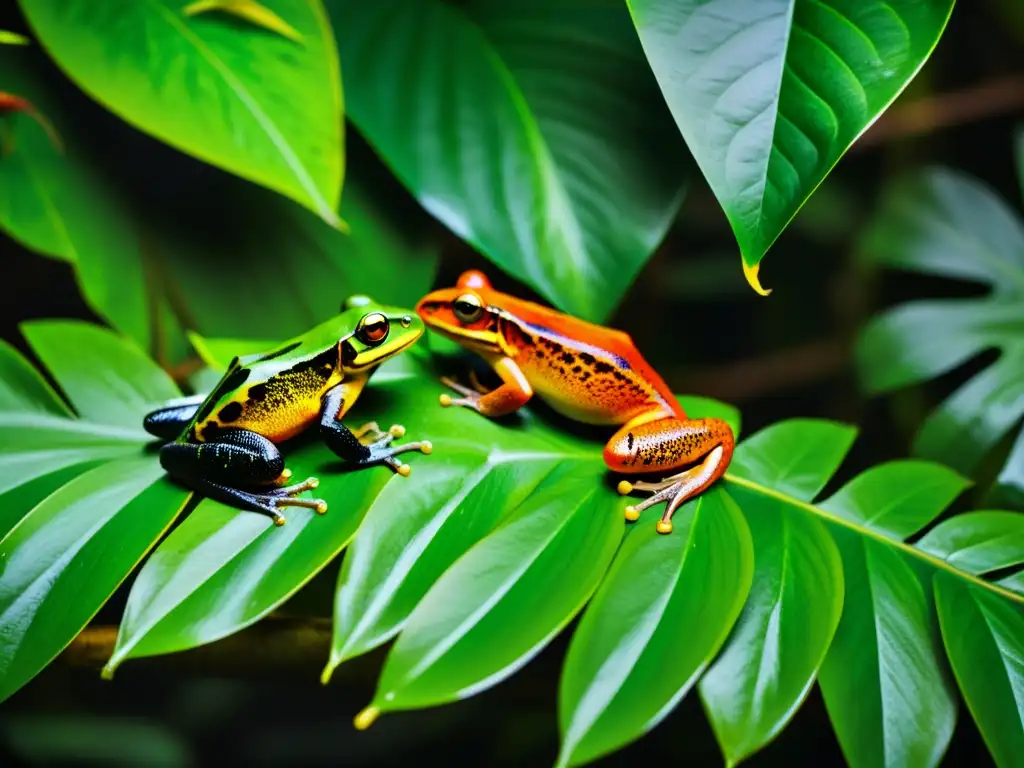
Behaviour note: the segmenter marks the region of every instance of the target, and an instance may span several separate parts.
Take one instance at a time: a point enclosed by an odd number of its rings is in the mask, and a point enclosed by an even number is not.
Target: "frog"
[[[651,494],[647,499],[624,507],[626,521],[636,521],[643,510],[665,501],[666,507],[655,527],[660,534],[672,533],[672,516],[681,505],[704,491],[725,474],[733,453],[736,438],[728,422],[715,418],[689,418],[674,394],[641,353],[629,334],[496,290],[482,270],[469,269],[461,274],[454,287],[436,289],[421,298],[414,309],[428,328],[482,358],[502,382],[494,389],[486,388],[472,371],[468,376],[468,386],[447,375],[440,380],[453,393],[440,394],[440,405],[468,408],[495,420],[516,412],[536,396],[558,414],[581,423],[617,428],[604,446],[602,459],[611,472],[633,478],[620,480],[616,489],[624,496],[637,491]],[[635,476],[662,474],[658,481],[639,480]]]
[[[406,435],[404,426],[395,423],[385,432],[373,420],[352,431],[342,421],[380,364],[410,347],[423,335],[426,326],[414,312],[378,303],[360,293],[345,299],[338,314],[304,333],[261,353],[233,357],[216,386],[207,394],[173,400],[146,414],[142,425],[149,434],[166,441],[159,449],[159,463],[172,479],[205,496],[243,510],[264,514],[278,527],[286,522],[281,507],[305,507],[324,515],[328,504],[322,499],[296,498],[297,494],[319,487],[317,476],[288,486],[292,471],[286,468],[279,446],[317,424],[325,446],[355,469],[384,464],[401,476],[408,477],[412,468],[397,457],[410,450],[430,454],[433,448],[429,439],[397,445],[393,441]]]

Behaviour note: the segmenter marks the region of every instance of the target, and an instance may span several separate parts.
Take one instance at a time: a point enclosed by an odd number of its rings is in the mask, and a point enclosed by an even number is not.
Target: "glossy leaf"
[[[296,42],[302,42],[302,35],[278,15],[268,8],[253,0],[196,0],[185,7],[183,11],[188,17],[203,13],[214,12],[225,13],[281,35]]]
[[[682,134],[732,225],[750,281],[758,288],[757,267],[764,254],[822,180],[862,132],[890,105],[925,62],[942,33],[953,6],[953,0],[775,0],[751,4],[726,0],[628,0],[645,51]]]
[[[427,210],[514,278],[526,282],[558,307],[591,320],[607,318],[666,232],[681,201],[682,167],[676,151],[681,148],[621,3],[612,2],[476,0],[455,4],[437,0],[328,0],[346,80],[349,117]]]
[[[44,320],[22,323],[21,329],[32,349],[46,366],[77,411],[83,418],[103,424],[115,425],[137,430],[145,439],[146,433],[142,431],[142,418],[154,406],[181,396],[181,392],[166,373],[133,344],[95,325],[79,321]]]
[[[945,561],[957,569],[972,574],[984,574],[1002,569],[1024,564],[1024,514],[999,511],[980,511],[962,514],[944,521],[926,534],[917,544],[920,549]]]
[[[58,416],[71,416],[71,411],[34,367],[26,361],[14,347],[5,341],[0,340],[0,412],[14,411],[43,413]]]
[[[586,763],[629,742],[656,726],[688,692],[725,640],[748,592],[754,563],[750,535],[739,509],[726,492],[716,489],[677,511],[672,536],[657,535],[653,526],[654,516],[644,515],[639,528],[628,536],[575,633],[565,663],[559,691],[559,716],[562,744],[558,766]]]
[[[379,712],[430,706],[463,698],[494,685],[527,663],[569,622],[593,593],[613,556],[623,532],[621,500],[601,483],[602,472],[593,462],[565,461],[555,468],[535,492],[490,535],[469,550],[442,575],[416,607],[387,658],[372,704],[358,721],[362,726]]]
[[[835,494],[820,504],[821,508],[847,520],[861,528],[872,530],[899,540],[905,539],[923,528],[931,522],[969,486],[970,482],[947,468],[929,462],[904,460],[890,462],[873,467],[858,475]]]
[[[761,430],[745,440],[737,447],[730,466],[730,475],[740,478],[754,480],[776,491],[803,501],[809,501],[823,488],[842,461],[855,439],[856,430],[849,426],[823,420],[809,419],[791,419]]]
[[[700,693],[714,731],[728,764],[734,765],[766,745],[782,730],[806,697],[839,622],[843,603],[843,568],[837,548],[823,524],[788,502],[741,487],[729,488],[749,525],[756,554],[751,591],[727,644],[700,683]]]
[[[162,468],[150,457],[137,458],[106,464],[76,478],[42,502],[0,542],[0,689],[0,698],[5,698],[34,676],[76,636],[177,515],[187,495],[164,479]]]
[[[961,692],[997,765],[1002,767],[1019,765],[1024,749],[1024,607],[1013,605],[945,573],[940,573],[935,577],[934,590],[943,640]]]
[[[866,326],[857,344],[857,359],[864,387],[872,393],[892,391],[945,373],[991,349],[999,350],[999,357],[951,395],[926,419],[914,442],[914,454],[941,461],[964,473],[973,473],[984,457],[1024,418],[1024,225],[1018,215],[987,186],[957,171],[935,168],[902,178],[888,190],[861,246],[865,255],[883,264],[909,271],[983,283],[990,289],[986,297],[912,302],[883,312]],[[1024,492],[1024,480],[1008,462],[1001,482],[1010,488],[1020,479],[1019,492]]]
[[[186,16],[180,3],[164,0],[142,3],[126,0],[98,4],[82,0],[34,0],[20,5],[37,39],[69,77],[90,96],[134,126],[187,153],[296,200],[334,226],[341,226],[337,214],[343,172],[341,83],[335,47],[327,17],[319,1],[277,0],[265,4],[303,36],[302,44],[249,25],[227,24],[213,15]]]
[[[843,616],[818,676],[824,699],[846,760],[852,768],[881,765],[935,766],[939,763],[952,737],[957,711],[956,695],[948,675],[928,592],[902,555],[872,539],[841,530],[835,534],[842,556],[845,585]],[[910,499],[903,504],[908,508],[915,505]]]

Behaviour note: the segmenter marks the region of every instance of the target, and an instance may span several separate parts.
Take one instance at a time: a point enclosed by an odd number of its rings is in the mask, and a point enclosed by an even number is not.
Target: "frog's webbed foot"
[[[404,477],[410,476],[411,467],[395,457],[404,452],[419,450],[424,454],[430,454],[432,450],[432,443],[428,440],[413,442],[398,446],[392,446],[394,440],[405,435],[406,431],[405,427],[399,424],[392,425],[387,432],[381,432],[375,422],[370,422],[354,432],[357,437],[370,436],[370,442],[363,442],[370,451],[370,455],[355,462],[361,466],[377,464],[385,464]]]
[[[651,496],[636,505],[627,506],[623,512],[627,521],[636,521],[643,510],[667,500],[666,508],[656,526],[658,532],[664,534],[671,533],[673,528],[671,519],[676,510],[684,503],[693,497],[708,484],[722,460],[723,448],[717,445],[701,463],[696,466],[657,482],[646,482],[640,481],[632,483],[624,480],[619,483],[617,489],[620,494],[626,495],[635,490],[651,492]]]
[[[312,509],[319,515],[327,512],[327,502],[321,499],[309,499],[293,498],[294,495],[317,488],[319,484],[318,478],[312,477],[301,483],[277,488],[261,493],[241,490],[217,484],[207,482],[206,485],[219,492],[220,497],[228,497],[244,509],[264,514],[272,518],[275,525],[280,526],[286,522],[286,518],[278,510],[283,507],[300,507]],[[205,492],[211,488],[203,488]]]
[[[479,412],[480,409],[479,402],[482,396],[481,392],[465,386],[448,377],[441,377],[440,382],[462,396],[454,398],[450,395],[446,393],[440,395],[439,400],[440,404],[445,407],[456,406],[468,407]]]

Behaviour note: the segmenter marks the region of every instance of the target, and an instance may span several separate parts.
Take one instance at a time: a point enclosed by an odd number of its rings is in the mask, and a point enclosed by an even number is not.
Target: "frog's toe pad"
[[[453,403],[453,399],[450,395],[446,393],[442,393],[439,397],[439,401],[440,405],[444,407],[450,407]]]
[[[389,430],[389,434],[396,438],[402,438],[406,433],[406,428],[400,424],[396,424],[391,426]]]
[[[670,534],[673,529],[673,523],[669,520],[659,520],[656,525],[656,529],[659,534]]]
[[[431,441],[425,440],[420,442],[420,449],[423,454],[428,455],[432,453],[433,448]]]
[[[617,488],[618,493],[622,495],[627,495],[632,492],[633,488],[633,484],[625,480],[623,480],[618,483]]]
[[[640,515],[640,511],[634,506],[626,506],[624,512],[624,516],[627,521],[635,521],[639,519]]]
[[[396,472],[400,475],[404,477],[408,477],[411,473],[411,469],[410,465],[404,463],[397,467]]]

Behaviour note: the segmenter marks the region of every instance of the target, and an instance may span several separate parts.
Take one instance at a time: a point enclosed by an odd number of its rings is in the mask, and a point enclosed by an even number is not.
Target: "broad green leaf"
[[[83,461],[80,456],[66,462],[56,461],[51,463],[45,458],[36,464],[36,471],[18,477],[16,487],[3,491],[0,497],[0,540],[4,537],[28,512],[52,493],[80,475],[112,458],[119,458],[116,454],[109,456],[103,455],[101,451],[96,451],[98,455]],[[123,455],[131,455],[136,450],[122,451]]]
[[[264,4],[303,36],[301,44],[250,25],[228,24],[216,14],[183,15],[183,3],[170,0],[115,0],[99,4],[83,0],[25,0],[20,5],[37,39],[66,74],[91,97],[129,123],[180,150],[297,201],[334,226],[342,226],[337,214],[343,175],[341,82],[332,30],[319,0],[269,0]]]
[[[933,583],[943,641],[962,694],[996,763],[1002,768],[1019,765],[1024,751],[1024,609],[945,573],[938,573]]]
[[[11,345],[0,339],[0,412],[17,411],[24,412],[35,412],[58,416],[71,416],[71,411],[34,367]]]
[[[0,699],[7,697],[33,677],[78,634],[179,513],[187,494],[162,478],[163,470],[151,457],[140,457],[105,464],[81,475],[44,500],[0,542],[0,627]]]
[[[137,429],[141,434],[143,417],[155,405],[181,396],[180,391],[167,374],[132,343],[95,325],[79,321],[40,320],[23,323],[20,327],[30,346],[51,373],[77,411],[83,418],[99,423]]]
[[[855,428],[833,422],[814,419],[791,419],[763,429],[748,438],[737,447],[729,469],[730,474],[739,478],[754,480],[777,491],[803,501],[809,501],[823,488],[842,461],[856,436]]]
[[[686,694],[720,648],[740,610],[750,584],[754,561],[750,535],[739,509],[726,492],[718,488],[689,503],[676,512],[674,533],[665,537],[654,532],[654,516],[644,515],[637,530],[627,537],[574,635],[566,659],[559,691],[559,719],[562,743],[558,766],[587,763],[630,742],[656,726]]]
[[[328,502],[328,512],[322,517],[307,509],[285,509],[287,523],[279,529],[268,517],[204,500],[153,553],[134,582],[113,653],[102,673],[109,678],[124,660],[178,651],[215,641],[254,623],[290,597],[342,549],[358,527],[362,512],[388,479],[385,468],[371,471],[333,477],[325,473],[315,496]],[[289,460],[289,465],[303,466],[302,455]]]
[[[946,467],[929,462],[909,460],[898,460],[875,466],[858,475],[832,496],[820,503],[820,507],[861,527],[901,540],[911,536],[931,522],[972,483]]]
[[[643,47],[683,136],[733,227],[749,281],[760,290],[757,268],[766,251],[853,142],[890,105],[925,62],[942,33],[953,6],[953,0],[770,0],[754,3],[727,0],[627,0]]]
[[[842,618],[818,676],[824,700],[844,754],[851,767],[884,765],[933,766],[939,763],[952,737],[957,711],[956,696],[948,676],[929,595],[902,554],[873,539],[846,531],[835,531],[842,556],[845,588]],[[897,490],[909,487],[911,482],[902,483],[894,476],[889,489]],[[912,516],[913,498],[901,502]]]
[[[446,415],[438,410],[432,393],[426,401],[412,403],[417,408],[432,409],[439,423],[426,429],[437,450],[431,462],[449,461],[447,469],[432,471],[429,482],[410,500],[395,504],[373,504],[343,565],[336,595],[334,633],[331,659],[324,673],[325,679],[340,662],[382,644],[401,629],[408,617],[439,576],[459,557],[521,503],[563,459],[587,459],[600,469],[600,445],[556,440],[558,434],[536,421],[529,430],[518,431],[510,445],[508,427],[485,421],[472,414]],[[701,417],[714,416],[728,420],[739,432],[739,416],[735,409],[710,398],[679,397],[687,413]]]
[[[12,149],[0,163],[0,227],[30,250],[74,264],[84,298],[100,315],[148,349],[151,339],[139,235],[125,206],[107,177],[97,172],[83,148],[74,118],[69,118],[38,75],[42,54],[37,50],[0,48],[0,90],[15,91],[31,101],[52,123],[62,142],[59,148],[39,123],[20,115],[11,120]]]
[[[1001,511],[977,511],[959,515],[944,521],[926,534],[915,546],[945,561],[957,569],[972,574],[983,574],[1018,565],[1024,564],[1024,514]]]
[[[743,511],[752,536],[755,555],[753,578],[749,595],[726,646],[700,682],[699,690],[713,729],[729,765],[734,765],[765,746],[785,727],[807,695],[839,622],[843,603],[843,572],[839,552],[823,524],[786,501],[761,495],[744,487],[729,487],[729,492]]]
[[[371,705],[357,719],[357,726],[366,727],[379,712],[424,707],[457,700],[490,687],[525,665],[574,617],[595,590],[614,554],[624,530],[620,499],[602,483],[603,469],[598,463],[568,460],[558,465],[530,497],[493,532],[465,553],[437,581],[418,604],[388,656]]]
[[[546,452],[531,453],[523,448],[512,453],[446,452],[443,465],[429,467],[413,491],[395,486],[389,496],[381,495],[371,507],[344,562],[335,599],[334,636],[330,660],[323,679],[342,661],[378,646],[394,636],[433,583],[463,553],[492,530],[502,517],[525,500],[552,470],[552,456]]]
[[[682,198],[683,163],[676,150],[682,150],[621,2],[568,0],[472,0],[455,4],[441,0],[327,0],[345,73],[349,116],[404,184],[430,213],[514,278],[526,282],[558,307],[594,321],[608,317],[670,226]]]
[[[964,473],[975,472],[984,457],[1024,418],[1024,221],[987,186],[953,170],[934,168],[899,179],[884,195],[879,212],[865,234],[861,249],[870,259],[899,269],[983,283],[991,290],[986,297],[935,301],[916,301],[890,309],[873,319],[863,331],[857,346],[857,361],[864,387],[874,393],[893,390],[943,374],[993,348],[1000,356],[950,396],[926,419],[914,442],[914,455],[939,460]],[[1006,485],[1014,487],[1017,475],[1008,463]]]

